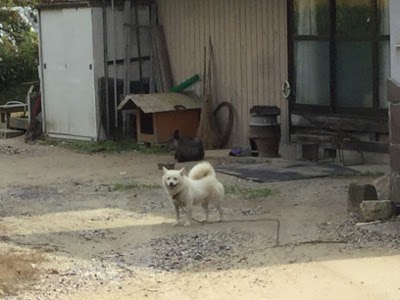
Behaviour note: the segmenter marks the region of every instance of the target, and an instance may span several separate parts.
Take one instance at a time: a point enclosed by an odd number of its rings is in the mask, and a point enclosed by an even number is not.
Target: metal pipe
[[[105,94],[106,116],[106,133],[108,139],[110,136],[110,120],[109,99],[109,84],[108,79],[109,81],[108,62],[108,44],[107,23],[107,7],[106,3],[103,2],[103,30],[104,62],[104,66],[105,88],[106,92],[105,90],[106,96]]]
[[[44,76],[44,72],[43,51],[43,43],[41,21],[41,12],[39,9],[38,16],[38,25],[39,31],[38,29],[39,41],[39,51],[40,71],[40,77],[41,85],[40,83],[41,95],[41,102],[42,122],[42,129],[43,133],[46,133],[46,123],[45,102],[45,97]]]
[[[113,62],[114,68],[114,99],[115,127],[116,129],[118,126],[118,112],[117,108],[118,104],[117,93],[117,75],[116,56],[117,47],[116,44],[116,29],[115,10],[115,5],[114,0],[111,0],[112,11],[113,27],[113,36],[114,56]]]

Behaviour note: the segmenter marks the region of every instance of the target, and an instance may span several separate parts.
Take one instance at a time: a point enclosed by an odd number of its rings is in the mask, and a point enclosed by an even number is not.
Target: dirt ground
[[[400,256],[399,223],[395,221],[366,228],[358,226],[346,211],[347,188],[350,182],[371,182],[374,178],[362,176],[329,178],[262,184],[218,174],[228,192],[223,203],[226,219],[236,222],[201,225],[195,224],[191,227],[173,227],[174,212],[163,191],[159,188],[161,172],[157,166],[157,162],[171,161],[171,155],[149,155],[132,152],[113,154],[106,153],[92,154],[77,153],[63,148],[40,145],[25,145],[21,139],[0,140],[0,298],[9,299],[210,299],[376,299],[400,300]],[[226,151],[207,152],[207,159],[215,165],[236,161],[256,163],[258,159],[229,159]],[[387,165],[366,165],[356,169],[371,172],[389,172]],[[276,219],[280,221],[279,245],[276,245],[277,233]],[[203,217],[199,207],[194,214],[197,219]],[[213,210],[211,217],[216,219],[217,213]],[[177,164],[189,168],[193,164]]]

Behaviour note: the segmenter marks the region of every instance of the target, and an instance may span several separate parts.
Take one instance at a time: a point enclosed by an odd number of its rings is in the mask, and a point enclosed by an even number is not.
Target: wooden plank
[[[272,82],[273,90],[273,105],[280,106],[279,99],[279,85],[280,85],[278,76],[279,58],[279,53],[281,49],[279,49],[279,44],[278,42],[280,38],[279,35],[279,23],[280,19],[279,12],[279,6],[280,0],[271,0],[273,6],[270,17],[272,18],[273,23],[273,27],[272,38],[270,41],[273,45],[273,49],[271,54],[272,56],[272,61],[275,64],[276,70],[273,74],[273,84]]]
[[[246,134],[248,131],[248,123],[249,107],[251,107],[253,103],[252,78],[252,71],[251,64],[252,60],[251,53],[252,48],[251,45],[251,8],[253,0],[249,1],[244,1],[243,6],[243,12],[242,21],[245,27],[243,32],[244,34],[243,38],[245,45],[243,49],[242,56],[244,68],[243,71],[243,80],[242,84],[244,93],[242,111],[241,117],[243,126],[241,127],[242,133],[242,139],[246,145],[250,142],[245,140]]]
[[[234,106],[235,107],[237,116],[239,115],[239,105],[240,97],[238,94],[237,77],[238,79],[237,62],[237,54],[238,44],[236,41],[238,36],[239,30],[236,23],[237,16],[236,5],[237,0],[230,0],[229,10],[231,12],[228,25],[227,25],[229,29],[228,44],[226,45],[227,49],[227,54],[229,58],[229,67],[227,75],[227,86],[229,98]],[[231,138],[232,144],[240,145],[240,134],[232,134]],[[234,123],[233,132],[240,133],[240,123],[238,118],[236,116]]]
[[[246,88],[246,54],[245,48],[247,47],[246,42],[246,31],[245,16],[246,2],[238,0],[239,17],[236,21],[239,23],[237,28],[240,28],[240,35],[238,43],[239,44],[238,59],[238,69],[239,74],[238,83],[238,87],[240,90],[238,102],[241,104],[241,110],[239,113],[241,120],[243,124],[240,129],[240,141],[244,141],[244,132],[243,127],[247,127],[247,124],[244,123],[244,117],[247,105],[246,104],[247,99]]]
[[[125,54],[124,65],[124,95],[126,95],[130,93],[130,78],[129,74],[130,68],[130,62],[129,62],[131,43],[131,27],[129,26],[124,26],[124,34],[125,46],[124,50]],[[124,24],[126,24],[130,25],[131,21],[131,2],[129,1],[125,1],[124,4],[124,14],[123,16],[124,20]]]
[[[116,64],[118,65],[125,64],[125,59],[119,59],[115,61]],[[144,61],[149,61],[151,57],[149,56],[142,56],[141,59],[142,63]],[[134,62],[138,62],[139,60],[139,58],[135,57],[134,58],[130,58],[129,61],[130,63]],[[114,64],[114,61],[109,61],[108,60],[107,65],[112,65]]]
[[[265,94],[266,96],[262,104],[272,105],[273,103],[271,101],[273,88],[272,86],[273,76],[273,72],[270,71],[272,66],[272,59],[271,55],[273,51],[272,46],[272,12],[273,14],[272,7],[272,1],[264,1],[263,5],[265,6],[265,11],[266,19],[264,16],[263,27],[265,31],[264,52],[264,60],[265,82]]]
[[[144,92],[143,79],[143,69],[141,57],[142,57],[141,52],[141,48],[140,31],[139,27],[136,27],[136,36],[137,52],[137,56],[139,60],[139,75],[141,87],[141,92]],[[137,4],[134,4],[135,24],[135,25],[139,25],[139,21],[138,8]]]
[[[195,33],[193,34],[194,40],[195,61],[195,72],[200,74],[202,69],[202,50],[203,46],[200,42],[201,25],[200,12],[200,0],[194,0],[194,8],[193,6],[194,12],[194,22],[193,29]],[[195,86],[195,90],[197,94],[201,95],[201,89],[202,83]]]
[[[199,0],[199,17],[200,15],[199,22],[199,46],[201,50],[201,59],[199,64],[202,72],[202,83],[200,88],[201,92],[200,93],[203,97],[205,94],[205,89],[204,91],[206,77],[205,79],[206,74],[204,71],[204,66],[206,63],[206,58],[205,60],[206,52],[206,45],[205,38],[206,32],[205,34],[206,28],[205,29],[206,20],[207,20],[205,16],[205,1]]]
[[[258,74],[257,72],[258,84],[257,86],[258,90],[258,98],[257,105],[262,105],[264,98],[264,89],[263,87],[265,83],[263,76],[263,70],[264,66],[263,62],[265,54],[262,50],[263,48],[263,42],[265,38],[263,31],[263,2],[265,2],[261,0],[257,0],[256,15],[257,13],[256,23],[257,29],[254,31],[256,32],[254,37],[256,40],[256,50],[257,48],[256,54],[258,58]]]
[[[281,122],[281,126],[282,142],[289,142],[289,121],[288,123],[289,115],[288,106],[289,104],[287,99],[283,97],[281,90],[281,86],[284,81],[289,80],[288,69],[288,58],[287,27],[287,1],[280,1],[280,32],[279,36],[280,48],[280,65],[279,69],[281,74],[280,75],[280,81],[278,84],[278,94],[280,98],[281,117],[280,118]]]
[[[343,131],[360,132],[371,133],[387,133],[389,132],[387,119],[372,119],[356,118],[336,116],[323,115],[295,114],[291,114],[292,127],[312,128],[325,129],[338,132]]]
[[[159,68],[161,72],[161,78],[163,85],[163,92],[167,92],[171,89],[173,85],[170,65],[168,53],[167,46],[162,26],[155,26],[152,30],[152,36],[154,44],[155,55],[158,59]]]
[[[154,75],[155,81],[156,91],[160,93],[165,92],[161,72],[159,57],[157,53],[157,42],[156,44],[155,39],[153,36],[153,30],[151,36],[152,48],[153,68]]]
[[[156,91],[156,86],[154,58],[154,53],[153,44],[151,36],[151,30],[150,33],[150,70],[149,93],[155,93]],[[150,22],[151,22],[150,26],[152,26],[156,25],[157,9],[157,8],[155,4],[153,4],[150,9]]]

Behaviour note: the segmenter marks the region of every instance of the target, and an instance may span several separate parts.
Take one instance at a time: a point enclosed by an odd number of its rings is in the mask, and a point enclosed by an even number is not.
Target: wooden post
[[[152,38],[151,26],[150,29],[148,32],[150,39],[150,76],[149,81],[150,79],[149,86],[149,92],[151,93],[155,93],[156,91],[155,76],[155,71],[154,54],[155,56],[153,45]],[[150,26],[156,25],[156,12],[157,14],[156,6],[157,5],[153,4],[149,7],[150,11]]]
[[[124,71],[124,94],[125,96],[130,93],[130,60],[131,38],[131,2],[129,1],[125,1],[124,6],[124,22],[125,50]]]
[[[142,61],[141,50],[140,31],[139,25],[140,27],[139,20],[138,9],[137,4],[134,4],[135,19],[136,31],[136,37],[137,49],[139,68],[140,86],[142,94],[144,92],[143,79]]]

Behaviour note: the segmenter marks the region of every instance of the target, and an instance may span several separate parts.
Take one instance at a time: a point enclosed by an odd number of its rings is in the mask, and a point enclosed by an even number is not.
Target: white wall
[[[104,139],[104,129],[100,128],[101,124],[100,106],[99,83],[99,79],[105,75],[104,60],[104,45],[103,22],[103,15],[102,8],[92,8],[92,34],[93,46],[94,68],[93,70],[94,74],[95,97],[96,108],[95,106],[96,113],[96,117],[99,122],[97,122],[97,131],[99,138]]]

